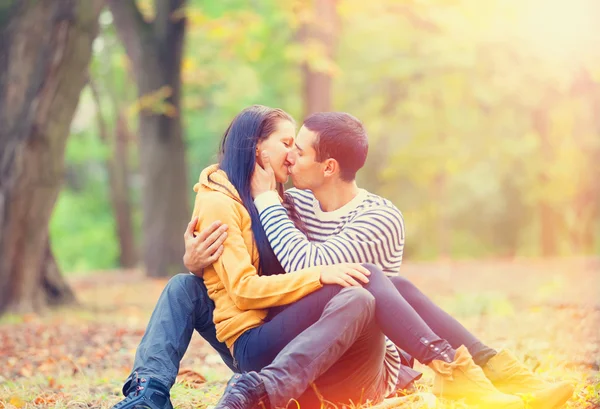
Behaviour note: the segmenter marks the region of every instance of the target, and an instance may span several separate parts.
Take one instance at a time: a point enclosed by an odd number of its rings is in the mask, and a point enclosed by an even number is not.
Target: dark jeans
[[[492,357],[496,354],[495,350],[486,346],[453,317],[447,313],[434,303],[410,281],[406,278],[401,276],[389,277],[389,278],[405,300],[416,312],[433,332],[450,343],[452,348],[456,349],[462,345],[466,346],[477,365],[482,366]],[[369,271],[374,271],[371,267]]]
[[[278,353],[303,331],[319,320],[322,315],[326,305],[332,298],[342,290],[342,286],[334,285],[325,285],[320,289],[289,305],[281,307],[276,307],[271,309],[265,323],[260,326],[244,332],[236,341],[234,345],[234,355],[238,367],[242,372],[257,371],[272,363]]]
[[[385,386],[385,370],[383,361],[385,352],[385,339],[374,319],[375,299],[368,291],[358,286],[343,289],[328,302],[320,318],[312,325],[287,344],[271,364],[261,370],[260,374],[265,384],[271,407],[286,407],[292,398],[298,398],[301,408],[320,408],[319,396],[336,404],[342,402],[347,404],[350,400],[356,404],[364,403],[368,399],[378,402],[384,398]],[[315,389],[310,388],[311,383]]]
[[[429,364],[434,358],[450,362],[454,359],[455,349],[464,344],[480,363],[486,363],[496,352],[483,344],[460,323],[436,305],[415,286],[404,277],[394,277],[390,279],[377,266],[370,264],[364,264],[370,272],[369,283],[364,286],[374,297],[376,301],[375,318],[383,333],[393,342],[423,364]]]

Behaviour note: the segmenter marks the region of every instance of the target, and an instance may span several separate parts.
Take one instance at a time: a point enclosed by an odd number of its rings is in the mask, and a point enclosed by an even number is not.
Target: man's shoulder
[[[388,213],[391,215],[395,215],[402,218],[402,213],[390,200],[383,197],[367,191],[366,192],[365,198],[361,206],[361,213],[371,213],[375,212],[380,211],[384,213]]]

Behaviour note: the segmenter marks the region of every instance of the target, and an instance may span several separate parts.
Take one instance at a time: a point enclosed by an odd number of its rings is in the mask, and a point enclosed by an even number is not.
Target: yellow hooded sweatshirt
[[[216,304],[213,316],[217,338],[231,349],[238,337],[246,331],[262,324],[268,308],[292,303],[322,287],[320,280],[320,267],[309,268],[289,274],[281,274],[269,276],[259,276],[257,272],[258,266],[258,254],[252,233],[250,216],[243,204],[236,189],[229,181],[225,172],[219,169],[217,164],[202,170],[198,183],[193,188],[197,193],[193,215],[200,217],[195,231],[201,231],[218,219],[228,225],[228,236],[224,243],[224,252],[214,264],[204,269],[203,277],[209,296]]]

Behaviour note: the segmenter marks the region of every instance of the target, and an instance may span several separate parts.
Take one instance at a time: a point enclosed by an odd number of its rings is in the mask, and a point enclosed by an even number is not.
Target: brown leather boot
[[[453,400],[463,400],[470,405],[478,405],[483,408],[490,409],[524,409],[524,403],[522,399],[517,396],[504,394],[496,389],[485,375],[482,369],[474,363],[472,358],[466,347],[462,346],[457,349],[454,361],[450,363],[440,360],[434,360],[428,366],[433,369],[435,373],[433,393],[440,397]]]
[[[505,393],[521,396],[528,403],[528,408],[535,409],[555,409],[564,405],[574,392],[574,386],[567,382],[561,382],[551,383],[544,380],[529,370],[525,365],[520,362],[508,351],[502,350],[498,354],[491,358],[483,368],[484,373],[497,389]]]

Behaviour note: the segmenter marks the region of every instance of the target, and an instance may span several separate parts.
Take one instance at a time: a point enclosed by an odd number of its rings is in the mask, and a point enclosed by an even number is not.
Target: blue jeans
[[[395,344],[423,364],[429,364],[434,358],[450,362],[454,359],[455,349],[464,344],[474,358],[475,363],[482,365],[497,352],[482,343],[455,319],[436,305],[405,277],[398,277],[388,278],[377,266],[370,264],[363,265],[370,271],[369,282],[363,287],[372,294],[376,301],[375,318],[382,332]]]
[[[291,398],[297,398],[300,407],[309,409],[321,407],[320,397],[335,404],[353,402],[360,405],[368,399],[374,402],[380,402],[384,397],[386,382],[384,361],[385,349],[385,338],[374,319],[375,299],[366,289],[358,287],[343,288],[327,304],[318,320],[292,340],[276,357],[272,363],[261,370],[260,375],[265,384],[271,407],[288,407]]]
[[[259,371],[272,362],[279,353],[286,346],[303,331],[319,320],[328,302],[343,289],[338,285],[325,285],[320,289],[291,304],[280,307],[271,308],[264,324],[243,333],[236,341],[234,345],[234,354],[237,365],[242,372]]]
[[[244,333],[235,343],[234,351],[239,363],[235,362],[226,345],[217,340],[213,317],[214,304],[208,296],[203,280],[191,274],[180,274],[170,280],[161,294],[136,354],[133,372],[159,380],[169,388],[174,384],[179,368],[179,364],[189,345],[194,328],[219,353],[227,366],[235,372],[261,369],[271,364],[275,358],[294,338],[319,320],[328,302],[340,292],[341,288],[337,286],[326,286],[291,305],[271,309],[264,325]],[[419,360],[427,361],[437,354],[426,348],[433,340],[435,345],[448,344],[454,348],[464,344],[473,356],[476,363],[482,365],[496,352],[483,344],[457,321],[438,307],[408,280],[402,277],[394,277],[390,279],[374,266],[368,265],[372,273],[366,289],[377,299],[375,319],[382,331],[406,350],[414,353]],[[415,379],[415,372],[403,365],[399,387],[405,387]],[[391,325],[386,325],[386,316],[394,318]],[[130,375],[123,389],[127,391],[130,381]],[[390,335],[399,332],[395,340]]]
[[[170,389],[174,383],[179,370],[180,363],[189,345],[194,330],[198,331],[203,338],[218,352],[227,366],[234,372],[239,372],[235,365],[229,350],[225,344],[217,340],[215,326],[213,322],[214,303],[208,296],[207,290],[202,279],[191,274],[180,274],[171,278],[164,289],[156,305],[144,335],[136,352],[133,372],[137,372],[139,376],[155,378]],[[131,374],[123,387],[124,394],[128,389],[131,379]]]

